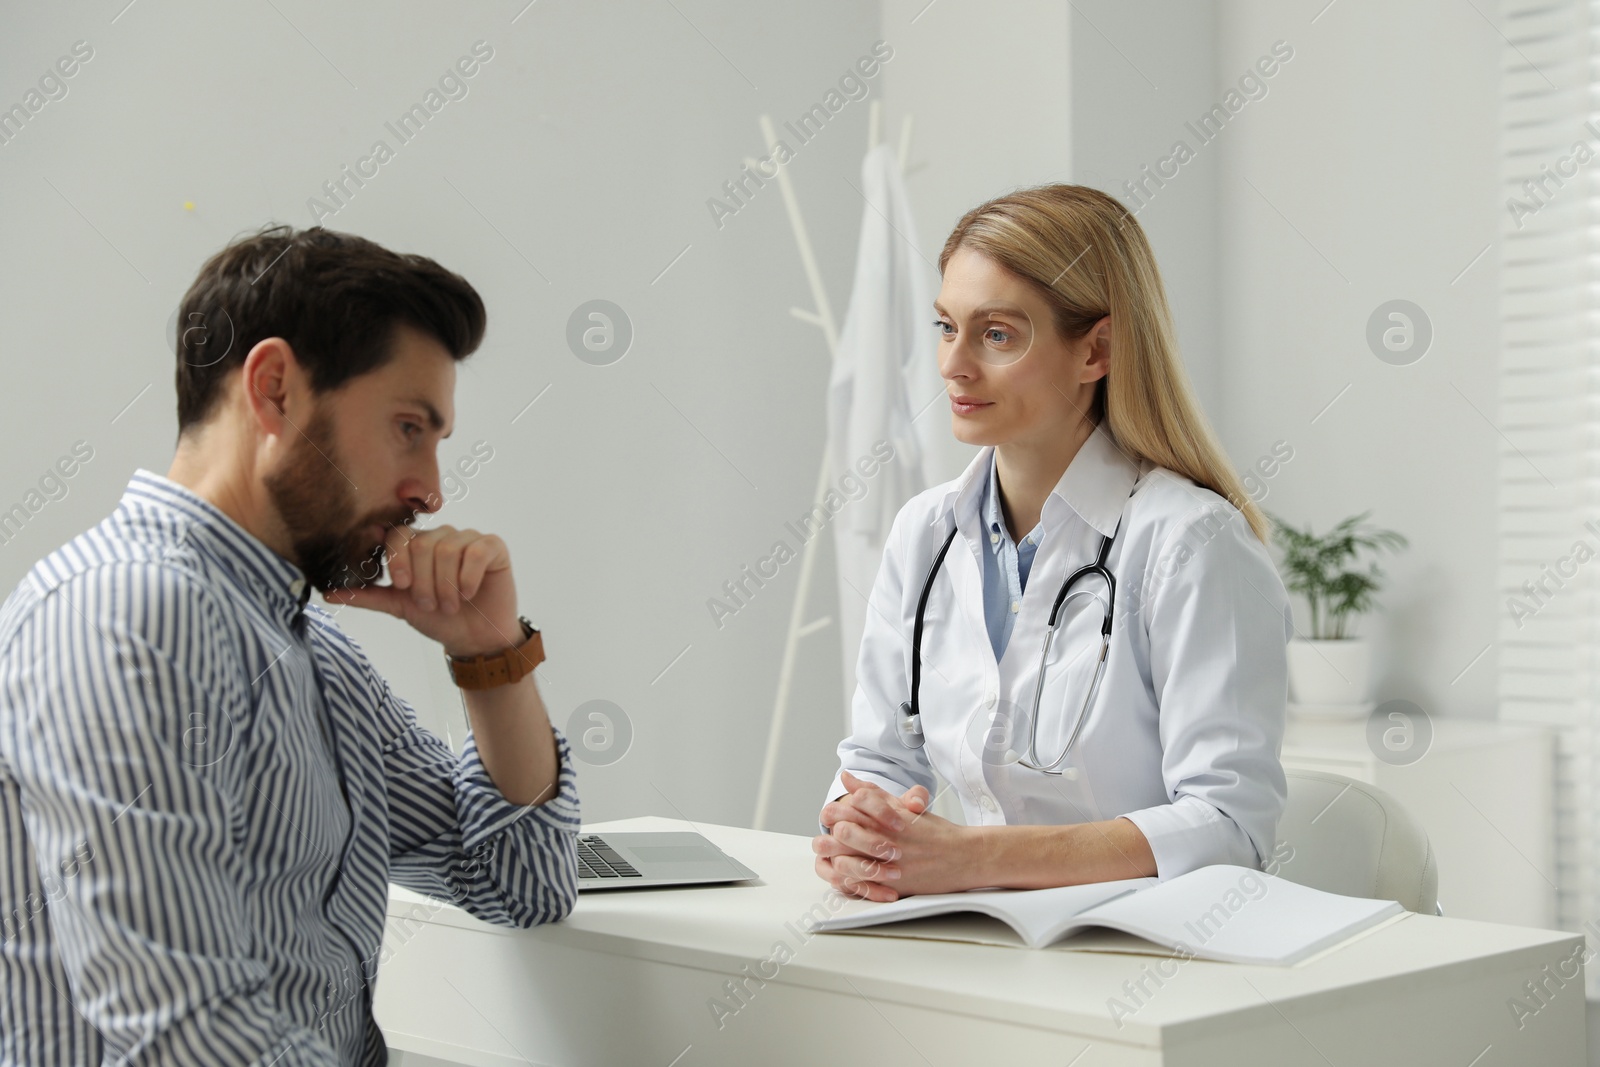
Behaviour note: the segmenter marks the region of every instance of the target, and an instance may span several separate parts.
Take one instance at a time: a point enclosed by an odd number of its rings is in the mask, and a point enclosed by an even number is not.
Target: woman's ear
[[[1088,347],[1084,368],[1083,382],[1087,383],[1106,377],[1109,372],[1112,339],[1111,318],[1108,314],[1099,319],[1090,329],[1084,339]]]

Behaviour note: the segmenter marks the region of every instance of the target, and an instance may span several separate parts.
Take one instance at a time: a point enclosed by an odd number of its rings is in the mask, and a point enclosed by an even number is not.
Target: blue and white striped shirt
[[[576,897],[575,838],[580,822],[571,749],[558,731],[559,794],[539,807],[509,803],[487,776],[470,735],[460,756],[424,728],[325,609],[310,604],[303,574],[194,492],[140,469],[111,516],[38,563],[0,609],[0,1064],[382,1064],[387,1052],[370,1010],[390,882],[452,901],[486,922],[523,927],[565,918]]]

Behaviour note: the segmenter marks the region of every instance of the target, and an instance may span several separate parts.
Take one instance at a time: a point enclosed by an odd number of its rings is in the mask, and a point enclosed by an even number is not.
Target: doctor
[[[1156,261],[1139,223],[1115,199],[1088,187],[1057,185],[1019,191],[981,205],[960,219],[941,252],[935,327],[956,437],[983,448],[959,479],[916,495],[896,515],[870,597],[851,721],[814,845],[816,872],[839,890],[875,900],[984,887],[1036,888],[1146,876],[1167,878],[1216,862],[1259,868],[1270,851],[1287,792],[1279,755],[1287,702],[1286,643],[1293,630],[1287,595],[1265,546],[1268,520],[1244,492],[1191,393],[1179,356]],[[935,773],[960,800],[966,826],[930,813]]]

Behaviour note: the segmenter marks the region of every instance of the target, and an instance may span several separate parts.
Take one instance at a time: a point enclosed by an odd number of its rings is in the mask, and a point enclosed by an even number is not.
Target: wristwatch
[[[481,690],[514,683],[532,672],[545,658],[541,632],[525,617],[518,616],[523,630],[524,643],[497,652],[468,657],[445,656],[453,679],[458,687],[469,690]]]

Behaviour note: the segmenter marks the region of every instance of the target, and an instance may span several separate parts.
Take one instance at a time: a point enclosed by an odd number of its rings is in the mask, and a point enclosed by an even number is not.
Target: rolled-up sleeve
[[[825,803],[847,792],[841,780],[843,770],[898,794],[918,784],[933,792],[936,779],[923,749],[906,746],[899,733],[900,704],[910,696],[910,621],[905,599],[905,543],[907,509],[902,509],[894,519],[869,599],[851,709],[852,731],[837,747],[840,767],[824,799]]]
[[[1156,558],[1145,598],[1151,680],[1158,705],[1161,772],[1170,802],[1125,813],[1149,841],[1162,880],[1211,864],[1224,863],[1259,868],[1269,854],[1287,795],[1280,754],[1287,709],[1287,641],[1293,631],[1287,594],[1268,553],[1240,512],[1218,500],[1190,514],[1174,528]]]
[[[449,900],[485,922],[525,928],[562,919],[570,913],[577,895],[576,840],[581,821],[573,756],[567,739],[553,727],[560,768],[551,797],[527,806],[508,801],[486,773],[471,733],[458,756],[436,735],[418,725],[413,709],[374,674],[374,684],[381,686],[383,715],[394,725],[382,754],[389,787],[392,881],[412,890]]]

